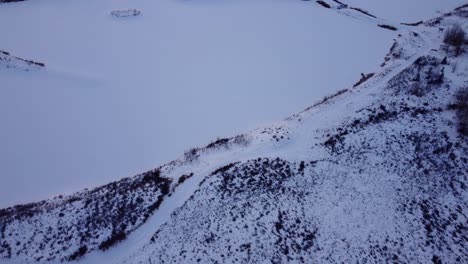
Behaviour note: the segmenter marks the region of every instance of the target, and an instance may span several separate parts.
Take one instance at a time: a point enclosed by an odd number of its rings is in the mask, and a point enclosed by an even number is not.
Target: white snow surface
[[[171,0],[33,0],[0,5],[0,30],[2,34],[0,48],[14,55],[46,63],[46,70],[38,72],[25,72],[0,68],[0,166],[2,170],[0,190],[0,207],[32,201],[101,184],[146,170],[173,159],[191,147],[204,144],[217,137],[231,136],[286,117],[293,112],[297,112],[328,94],[350,86],[359,79],[360,73],[372,71],[379,63],[397,33],[379,28],[374,25],[324,9],[314,2],[271,0],[201,0],[193,1]],[[112,10],[138,9],[142,16],[120,19],[109,16]]]

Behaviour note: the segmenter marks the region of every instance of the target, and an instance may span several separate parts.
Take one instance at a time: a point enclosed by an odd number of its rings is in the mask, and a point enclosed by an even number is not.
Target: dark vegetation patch
[[[249,140],[245,134],[240,134],[230,138],[219,138],[209,144],[204,148],[202,148],[206,150],[213,149],[218,149],[223,148],[228,149],[232,145],[246,146],[249,144]]]
[[[21,2],[26,0],[0,0],[0,3],[8,3]]]
[[[463,244],[466,237],[466,227],[464,227],[463,219],[467,219],[457,207],[453,208],[441,206],[434,198],[427,198],[429,199],[413,200],[409,206],[410,208],[409,213],[417,217],[423,230],[425,242],[424,247],[431,248],[435,248],[439,250],[444,249],[453,252],[457,250],[454,246]],[[441,263],[441,257],[434,255],[432,259],[435,263]],[[455,243],[450,243],[449,241],[453,241]]]
[[[80,248],[71,255],[68,258],[69,261],[73,261],[78,259],[85,255],[88,251],[88,250],[87,246],[81,246]]]
[[[458,130],[461,135],[468,136],[468,87],[464,87],[460,89],[459,89],[455,96],[455,100],[453,104],[449,105],[449,109],[451,110],[455,110],[456,112],[457,121],[458,125]]]
[[[210,174],[210,176],[215,175],[220,173],[224,173],[236,165],[240,163],[238,162],[234,162],[236,163],[230,163],[217,169]]]
[[[158,230],[152,237],[154,247],[165,248],[161,251],[156,250],[152,256],[155,262],[162,259],[168,259],[175,263],[210,263],[215,253],[218,263],[256,263],[257,260],[266,258],[274,263],[298,262],[311,263],[305,260],[303,256],[309,256],[319,248],[317,240],[319,230],[315,222],[305,216],[306,207],[294,207],[286,206],[288,200],[297,201],[304,199],[304,193],[299,186],[295,185],[293,177],[309,177],[307,168],[311,166],[309,162],[291,162],[278,158],[260,158],[240,163],[229,164],[211,173],[201,185],[199,189],[186,203],[182,209],[174,213],[174,219],[165,230]],[[186,246],[180,247],[172,253],[166,254],[167,245],[156,241],[166,241],[168,234],[177,241],[187,241]],[[192,219],[181,227],[179,219]]]
[[[326,8],[331,8],[331,6],[327,3],[325,1],[319,0],[315,2],[317,2],[317,3]]]
[[[178,184],[180,184],[184,183],[187,179],[191,178],[194,174],[195,173],[191,173],[187,175],[185,175],[185,174],[181,176],[180,177],[178,180]]]
[[[468,4],[463,4],[465,5],[460,6],[454,9],[456,10],[459,11],[457,10],[461,10],[468,7]]]
[[[359,12],[365,15],[373,18],[377,18],[377,17],[371,14],[367,11],[360,8],[352,7],[350,7],[348,8]]]
[[[219,146],[227,146],[228,143],[230,139],[226,138],[220,138],[212,142],[205,147],[208,149],[221,147]]]
[[[295,172],[293,165],[286,161],[279,159],[258,158],[242,165],[243,166],[235,166],[235,164],[230,164],[214,172],[213,175],[220,174],[222,179],[219,189],[223,196],[230,196],[247,192],[252,193],[270,191],[276,191],[281,188],[282,182],[293,176]]]
[[[362,84],[374,76],[375,73],[371,73],[367,74],[361,73],[361,79],[353,85],[353,89],[354,88]]]
[[[192,162],[198,159],[199,155],[199,153],[198,155],[199,149],[197,148],[192,148],[189,150],[185,151],[184,156],[185,161],[190,162]]]
[[[99,249],[104,251],[108,249],[115,244],[126,239],[126,235],[124,231],[119,231],[113,230],[110,236],[99,245]]]
[[[247,146],[250,142],[249,138],[245,134],[241,134],[236,136],[231,139],[232,143],[238,145],[243,146]]]
[[[416,60],[412,66],[406,69],[397,75],[388,82],[388,89],[392,90],[397,94],[408,94],[419,97],[422,97],[429,93],[434,89],[439,88],[444,81],[444,66],[442,65],[440,60],[434,57],[426,56],[422,56]]]
[[[333,152],[338,151],[338,148],[342,148],[344,143],[345,138],[348,134],[353,133],[366,127],[370,125],[375,125],[386,121],[395,120],[398,116],[398,112],[394,110],[388,110],[384,105],[380,105],[379,108],[373,108],[365,109],[370,113],[366,119],[356,119],[347,127],[337,129],[337,133],[333,135],[328,135],[328,139],[324,143],[324,145],[332,150]]]
[[[340,5],[341,6],[347,7],[347,5],[338,0],[331,0],[333,1]]]
[[[419,22],[409,23],[401,23],[402,25],[411,26],[418,26],[424,23],[423,21],[417,21]]]
[[[398,48],[398,44],[395,40],[392,45],[389,50],[389,51],[386,55],[384,59],[384,62],[379,66],[383,67],[387,64],[385,63],[392,59],[396,59],[400,58],[401,54],[396,52],[397,46]]]
[[[396,31],[399,29],[395,27],[390,25],[384,24],[379,24],[378,26],[382,28],[387,29],[392,31]]]
[[[198,148],[192,148],[184,152],[184,158],[185,162],[192,162],[198,159],[202,153],[206,151],[213,150],[223,149],[227,150],[234,146],[248,146],[250,140],[246,134],[240,134],[230,138],[219,138],[213,141],[204,147]]]
[[[423,116],[443,111],[441,108],[432,108],[425,106],[420,107],[414,106],[409,106],[405,103],[402,103],[397,106],[392,106],[392,107],[381,105],[376,108],[368,108],[364,110],[369,113],[365,118],[359,119],[355,119],[346,125],[337,129],[336,133],[327,135],[327,139],[324,141],[324,145],[332,151],[332,153],[344,153],[346,149],[344,141],[349,134],[353,134],[364,129],[368,126],[375,125],[385,122],[391,122],[403,116],[408,116],[412,118],[417,118],[422,115]]]
[[[465,40],[465,33],[461,26],[458,24],[454,24],[446,30],[444,34],[443,41],[444,43],[454,47],[457,56],[461,53],[462,49],[463,44],[464,46]]]

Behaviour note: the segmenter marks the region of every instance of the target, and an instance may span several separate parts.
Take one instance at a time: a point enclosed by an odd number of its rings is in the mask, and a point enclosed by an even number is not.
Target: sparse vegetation
[[[197,159],[198,157],[198,149],[196,148],[192,148],[189,150],[185,151],[184,156],[184,157],[187,162],[191,162]]]
[[[229,139],[227,138],[218,138],[218,139],[212,142],[206,146],[207,149],[216,148],[222,146],[226,147],[227,149],[227,145],[229,141]]]
[[[358,86],[365,82],[369,79],[374,76],[374,73],[371,73],[367,74],[361,73],[361,78],[357,83],[353,85],[353,88]]]
[[[246,146],[248,145],[250,141],[245,134],[241,134],[236,136],[232,139],[232,140],[234,144],[242,146]]]
[[[51,260],[59,260],[66,261],[79,259],[80,257],[98,249],[104,250],[123,239],[149,218],[160,205],[170,190],[171,180],[160,176],[160,169],[155,169],[131,178],[126,178],[91,190],[78,193],[50,201],[46,201],[16,206],[0,210],[0,235],[2,242],[0,242],[0,257],[7,257],[11,254],[17,255],[20,249],[24,255],[30,255],[38,251],[47,251],[52,252],[47,258]],[[23,248],[18,244],[2,244],[3,240],[12,242],[16,236],[21,233],[17,231],[5,232],[8,228],[16,230],[11,224],[18,221],[27,226],[31,225],[38,229],[34,232],[29,234],[28,240],[22,244]],[[39,219],[47,218],[56,217],[60,220],[56,223],[39,224]],[[100,236],[101,233],[112,234],[108,237]],[[52,245],[47,241],[55,241]]]
[[[344,89],[340,90],[333,94],[323,97],[320,101],[313,105],[313,107],[316,106],[320,105],[328,101],[333,98],[338,96],[348,91],[348,89]]]
[[[465,40],[465,33],[461,26],[458,24],[454,24],[446,30],[444,36],[443,41],[444,43],[454,47],[455,48],[455,52],[457,56],[461,53],[463,44],[464,44]]]
[[[207,145],[206,147],[202,148],[202,150],[215,149],[223,148],[228,149],[233,145],[247,146],[248,145],[250,141],[246,135],[245,134],[241,134],[231,138],[219,138],[216,140]],[[188,156],[189,156],[193,155],[189,153]]]
[[[425,89],[422,86],[420,82],[415,82],[409,86],[409,91],[408,89],[409,94],[419,97],[421,97],[425,95],[426,93]]]

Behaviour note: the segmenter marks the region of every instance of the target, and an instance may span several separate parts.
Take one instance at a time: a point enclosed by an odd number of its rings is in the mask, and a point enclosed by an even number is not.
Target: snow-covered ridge
[[[64,260],[82,257],[81,263],[171,263],[287,263],[392,262],[415,263],[463,263],[468,254],[465,244],[468,199],[466,189],[468,171],[466,138],[457,133],[453,111],[448,108],[458,90],[467,86],[468,57],[466,52],[457,57],[441,48],[443,29],[455,21],[467,28],[466,10],[461,9],[437,20],[404,30],[386,56],[385,63],[367,80],[273,126],[261,128],[239,137],[218,140],[203,148],[194,148],[179,159],[148,173],[68,197],[0,210],[0,256],[22,260]],[[104,253],[96,251],[112,237],[116,243]],[[62,250],[64,242],[68,249]]]

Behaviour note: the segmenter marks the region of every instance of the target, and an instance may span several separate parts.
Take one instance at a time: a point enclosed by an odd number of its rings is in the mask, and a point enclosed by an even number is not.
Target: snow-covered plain
[[[0,68],[0,166],[1,170],[0,207],[36,200],[101,184],[151,168],[180,156],[188,148],[207,143],[214,138],[233,135],[285,117],[306,107],[328,94],[350,86],[359,78],[361,72],[370,72],[378,65],[397,33],[325,9],[314,2],[270,0],[201,0],[193,1],[171,0],[33,0],[0,5],[0,49],[20,57],[45,63],[45,70],[30,72]],[[143,13],[139,17],[115,18],[110,15],[111,10],[137,9]]]

